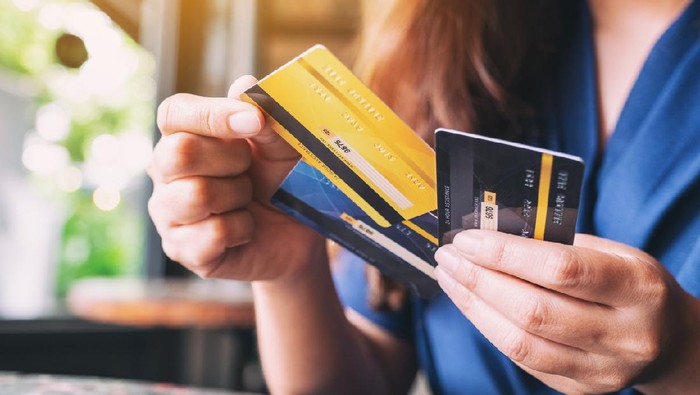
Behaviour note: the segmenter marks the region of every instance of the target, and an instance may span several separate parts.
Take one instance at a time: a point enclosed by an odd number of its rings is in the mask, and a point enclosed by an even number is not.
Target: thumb
[[[251,143],[253,154],[253,162],[251,166],[251,173],[254,183],[254,195],[260,200],[267,202],[295,165],[300,158],[300,154],[267,124],[267,116],[263,127],[258,134],[248,139]],[[238,78],[229,89],[228,98],[240,100],[242,93],[257,83],[257,78],[247,75]]]

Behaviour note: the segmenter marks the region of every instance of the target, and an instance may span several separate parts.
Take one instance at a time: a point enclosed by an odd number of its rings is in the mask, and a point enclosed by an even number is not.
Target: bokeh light
[[[91,153],[95,160],[102,162],[109,162],[113,160],[117,157],[119,148],[119,142],[116,137],[108,134],[103,134],[96,137],[91,144]]]
[[[68,33],[82,39],[88,52],[88,60],[77,69],[72,70],[57,64],[48,64],[39,75],[53,100],[42,104],[36,112],[35,131],[26,141],[23,162],[26,168],[36,175],[47,177],[61,191],[71,193],[86,188],[108,185],[121,191],[133,184],[139,184],[152,152],[151,126],[152,118],[152,106],[156,89],[152,75],[155,69],[153,58],[138,50],[102,11],[85,2],[55,0],[51,1],[13,0],[18,8],[36,13],[37,23],[48,31],[55,32],[56,38]],[[25,58],[47,57],[47,51],[39,46],[33,46],[22,52]],[[118,119],[109,112],[119,113]]]
[[[0,0],[0,77],[18,77],[31,82],[31,91],[26,98],[29,121],[16,131],[17,147],[20,151],[22,164],[27,171],[17,174],[43,199],[56,205],[60,218],[50,231],[61,243],[60,251],[51,256],[56,258],[56,294],[64,295],[71,283],[80,277],[135,275],[142,264],[145,241],[145,167],[151,157],[156,88],[154,58],[125,33],[102,11],[88,0]],[[83,61],[71,63],[60,57],[59,37],[75,36],[75,41],[84,44]]]
[[[13,0],[13,4],[19,9],[23,11],[30,11],[34,9],[38,6],[39,2],[39,0]]]
[[[52,142],[58,142],[64,140],[68,135],[70,130],[71,118],[67,110],[62,106],[57,103],[53,102],[40,107],[37,112],[36,119],[36,129],[39,135],[45,139]]]
[[[120,191],[116,188],[109,186],[101,186],[94,190],[93,196],[93,200],[95,205],[101,210],[105,211],[109,211],[113,210],[118,207],[121,200],[121,195]]]
[[[83,183],[83,176],[81,171],[77,168],[72,166],[68,166],[63,169],[57,174],[56,181],[58,186],[63,192],[70,193],[77,191],[80,189]]]
[[[54,175],[59,170],[65,167],[69,162],[69,156],[65,147],[56,144],[45,142],[37,142],[28,144],[23,153],[22,158],[23,163],[26,168],[40,175],[50,177]]]

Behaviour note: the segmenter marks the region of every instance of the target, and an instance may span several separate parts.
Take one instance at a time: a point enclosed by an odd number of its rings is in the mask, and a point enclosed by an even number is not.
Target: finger
[[[263,114],[254,105],[237,100],[225,98],[210,98],[187,94],[177,94],[164,100],[158,108],[157,123],[160,130],[165,136],[178,132],[188,132],[203,136],[221,138],[244,138],[253,136],[259,133],[264,124]]]
[[[250,75],[245,75],[236,79],[230,87],[228,91],[227,97],[233,99],[240,99],[241,94],[254,85],[259,81],[256,78]]]
[[[168,183],[181,178],[193,176],[228,177],[239,175],[249,168],[251,161],[250,145],[244,140],[238,139],[217,139],[186,133],[175,133],[162,137],[155,147],[149,168],[149,175],[158,182]]]
[[[490,342],[505,355],[515,362],[540,372],[561,375],[573,378],[583,376],[590,370],[588,354],[575,348],[553,342],[534,335],[516,326],[492,308],[477,296],[461,285],[438,266],[434,272],[440,286],[459,309]]]
[[[257,152],[263,159],[275,162],[277,161],[298,160],[299,156],[298,152],[295,150],[268,125],[260,130],[252,139],[256,144]],[[228,98],[238,99],[241,95],[246,90],[257,83],[257,79],[251,76],[242,76],[235,81],[229,89]]]
[[[579,247],[574,247],[556,243],[540,241],[494,231],[469,230],[458,234],[452,242],[462,255],[473,263],[517,277],[543,287],[581,299],[611,306],[620,306],[635,302],[639,295],[637,291],[639,279],[634,275],[639,269],[622,256]]]
[[[167,255],[173,260],[182,264],[197,274],[203,277],[208,277],[218,269],[228,249],[247,243],[252,239],[254,226],[251,214],[245,210],[239,210],[219,215],[215,215],[197,223],[183,226],[173,227],[167,232],[167,236],[163,240],[163,248]]]
[[[265,127],[253,138],[258,149],[258,153],[265,159],[274,161],[298,160],[299,154],[293,149],[270,127]],[[237,79],[229,88],[228,97],[236,99],[240,98],[241,94],[258,82],[256,78],[246,75]]]
[[[192,177],[180,179],[168,184],[159,184],[155,186],[155,190],[148,204],[150,213],[159,226],[175,226],[192,224],[203,220],[213,214],[219,214],[239,209],[247,205],[252,200],[252,186],[250,180],[246,175],[230,178]]]
[[[267,124],[251,139],[252,143],[253,154],[256,159],[251,169],[252,177],[256,180],[255,189],[255,196],[263,202],[267,202],[300,158],[300,154],[293,148]],[[244,91],[258,82],[253,76],[241,76],[231,86],[228,93],[228,98],[238,99]]]
[[[454,245],[448,245],[439,249],[435,256],[440,268],[462,285],[516,326],[530,333],[552,341],[595,353],[604,352],[617,348],[616,339],[609,336],[616,320],[615,311],[602,305],[583,301],[532,284],[509,275],[476,265],[460,255]]]
[[[253,139],[258,147],[258,152],[266,159],[274,161],[291,159],[298,159],[298,153],[294,150],[270,127],[265,127]],[[249,75],[245,75],[237,79],[229,88],[228,97],[234,99],[240,99],[241,94],[258,82],[257,79]]]

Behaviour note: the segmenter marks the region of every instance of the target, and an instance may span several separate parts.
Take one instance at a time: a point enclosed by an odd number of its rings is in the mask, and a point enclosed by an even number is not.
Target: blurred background
[[[151,189],[144,170],[159,134],[154,126],[156,104],[176,91],[220,97],[235,78],[245,73],[263,76],[315,43],[325,44],[348,64],[353,61],[362,0],[0,0],[0,371],[135,379],[204,387],[265,392],[256,354],[252,303],[247,283],[197,280],[165,257],[144,208]]]

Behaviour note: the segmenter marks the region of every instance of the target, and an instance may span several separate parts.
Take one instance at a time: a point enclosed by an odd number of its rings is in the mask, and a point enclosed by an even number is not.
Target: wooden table
[[[235,281],[189,279],[146,280],[142,279],[86,279],[77,282],[70,290],[67,299],[67,305],[72,314],[87,320],[111,324],[138,327],[161,327],[185,329],[187,334],[186,351],[185,382],[189,385],[235,389],[258,388],[264,384],[248,386],[249,382],[262,383],[263,379],[257,361],[254,333],[254,313],[252,292],[249,284]]]
[[[77,282],[71,289],[67,299],[68,307],[72,313],[82,318],[94,321],[134,326],[199,327],[209,328],[224,327],[252,327],[254,323],[254,314],[252,293],[248,284],[229,281],[189,279],[164,280],[124,279],[85,279]]]

